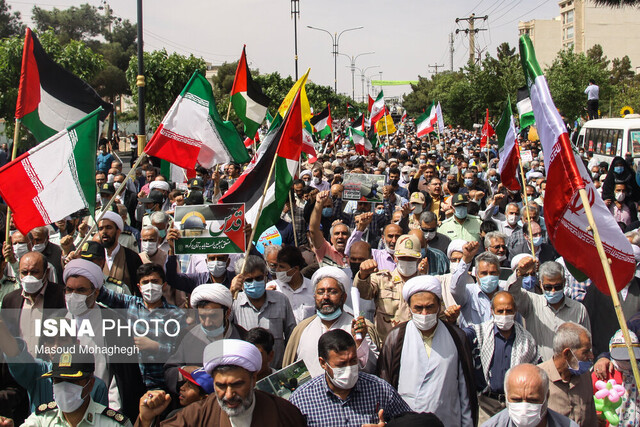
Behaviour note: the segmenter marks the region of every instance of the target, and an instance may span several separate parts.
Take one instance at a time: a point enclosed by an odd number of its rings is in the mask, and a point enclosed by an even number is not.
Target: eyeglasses
[[[260,276],[253,278],[249,277],[245,277],[244,282],[251,283],[254,281],[262,281],[264,278],[264,276]]]
[[[490,248],[499,250],[500,249],[505,249],[506,251],[507,247],[506,245],[493,245],[495,246],[490,246]]]
[[[426,233],[430,232],[434,232],[437,231],[437,228],[432,228],[430,229],[426,228],[422,228],[422,231]]]
[[[557,284],[555,285],[544,285],[542,286],[543,290],[549,292],[556,291],[563,291],[565,286],[564,284]]]

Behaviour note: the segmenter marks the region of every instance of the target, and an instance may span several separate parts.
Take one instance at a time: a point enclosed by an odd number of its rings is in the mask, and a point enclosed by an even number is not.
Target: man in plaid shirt
[[[113,309],[127,309],[127,317],[132,323],[137,320],[147,321],[150,330],[146,334],[142,322],[137,322],[136,327],[139,336],[134,335],[134,341],[139,350],[138,356],[141,373],[147,389],[164,388],[165,384],[163,367],[165,362],[174,352],[182,331],[186,331],[185,313],[177,307],[168,303],[162,295],[163,290],[167,285],[163,268],[156,264],[148,263],[139,267],[137,271],[137,278],[138,286],[143,297],[115,293],[102,286],[97,301]],[[177,322],[170,322],[165,325],[168,320],[176,320]]]

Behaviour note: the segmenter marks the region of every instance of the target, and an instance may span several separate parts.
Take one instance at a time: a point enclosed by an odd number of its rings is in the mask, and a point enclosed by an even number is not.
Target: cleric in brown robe
[[[244,341],[231,339],[225,339],[213,342],[205,347],[203,359],[204,368],[213,378],[215,392],[205,399],[191,404],[170,418],[160,423],[161,426],[216,426],[227,427],[236,426],[270,427],[305,426],[306,422],[298,408],[284,399],[255,389],[256,374],[260,369],[262,362],[261,352],[254,345]],[[136,422],[136,426],[149,427],[166,408],[172,398],[162,390],[151,390],[140,398],[140,415]]]

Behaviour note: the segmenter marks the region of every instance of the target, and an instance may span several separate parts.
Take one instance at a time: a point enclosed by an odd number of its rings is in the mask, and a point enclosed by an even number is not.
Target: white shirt
[[[289,284],[280,281],[276,279],[268,283],[267,286],[275,285],[275,290],[284,294],[288,299],[293,310],[295,319],[297,323],[315,314],[315,305],[314,290],[310,279],[303,277],[303,282],[299,288],[295,290],[292,289]]]
[[[112,252],[110,256],[105,248],[105,255],[108,269],[111,270],[113,263],[114,260],[120,249],[120,244],[118,243]]]
[[[594,84],[590,84],[585,90],[584,93],[588,95],[588,100],[598,100],[599,98],[599,86],[598,86]]]

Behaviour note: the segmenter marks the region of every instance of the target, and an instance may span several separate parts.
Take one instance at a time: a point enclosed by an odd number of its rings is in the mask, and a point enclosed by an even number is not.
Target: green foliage
[[[11,12],[11,7],[7,4],[6,0],[0,0],[0,39],[17,35],[24,33],[24,26],[21,21],[21,16],[19,12]]]
[[[205,61],[192,55],[188,57],[174,53],[168,54],[165,50],[144,53],[145,73],[145,95],[146,117],[152,128],[156,128],[162,119],[195,71],[205,75],[206,71],[206,65]],[[136,105],[138,102],[138,93],[136,83],[138,71],[137,58],[132,58],[125,74]],[[218,107],[220,109],[220,100],[216,99]]]
[[[63,44],[73,40],[80,40],[87,41],[103,33],[104,28],[109,24],[102,13],[95,7],[88,4],[84,4],[79,7],[72,6],[67,9],[63,10],[54,7],[52,10],[47,10],[34,6],[32,13],[32,18],[36,25],[36,29],[41,32],[49,29],[53,29]]]

